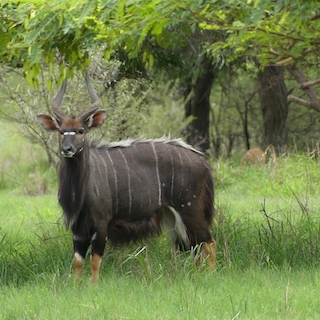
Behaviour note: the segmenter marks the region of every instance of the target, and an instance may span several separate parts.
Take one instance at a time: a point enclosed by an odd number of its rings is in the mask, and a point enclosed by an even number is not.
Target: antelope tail
[[[167,206],[162,209],[160,223],[162,232],[165,233],[172,243],[182,242],[183,243],[185,247],[189,247],[189,238],[186,229],[185,224],[184,224],[180,215],[172,206]]]

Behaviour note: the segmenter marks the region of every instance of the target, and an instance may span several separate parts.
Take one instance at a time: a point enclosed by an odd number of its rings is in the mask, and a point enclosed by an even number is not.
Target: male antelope
[[[87,250],[91,243],[92,249],[90,262],[92,281],[96,282],[99,274],[99,270],[107,239],[113,244],[123,244],[166,231],[174,244],[184,250],[189,250],[196,245],[200,245],[201,253],[211,267],[215,268],[215,241],[209,233],[213,217],[213,182],[210,168],[200,152],[178,139],[136,140],[127,140],[113,143],[95,144],[86,140],[86,133],[90,130],[101,126],[106,118],[106,111],[98,111],[99,99],[91,84],[88,74],[86,72],[86,84],[93,104],[77,117],[70,118],[59,108],[66,89],[67,81],[63,83],[59,92],[53,102],[52,109],[54,116],[41,114],[37,118],[48,132],[58,131],[61,136],[61,152],[62,156],[59,175],[60,181],[58,194],[60,205],[62,206],[66,225],[72,230],[73,236],[75,273],[79,276],[82,274]]]

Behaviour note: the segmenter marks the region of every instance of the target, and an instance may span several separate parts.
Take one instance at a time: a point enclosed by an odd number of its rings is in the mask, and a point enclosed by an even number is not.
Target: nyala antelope
[[[246,151],[242,158],[240,163],[241,165],[256,164],[264,165],[266,162],[266,152],[263,151],[259,148],[254,148]]]
[[[53,116],[42,114],[38,115],[39,122],[48,132],[58,132],[61,137],[61,161],[59,173],[59,183],[58,198],[63,211],[66,226],[71,229],[73,236],[74,260],[75,272],[78,277],[82,274],[87,250],[91,244],[91,256],[90,261],[92,282],[96,283],[102,258],[107,240],[116,245],[137,241],[149,236],[154,236],[164,232],[168,235],[174,246],[183,250],[190,250],[198,245],[200,249],[200,259],[205,259],[210,267],[215,268],[216,244],[210,233],[214,213],[213,206],[214,195],[211,169],[200,152],[179,139],[129,140],[117,142],[96,144],[87,140],[86,135],[90,130],[101,126],[106,118],[106,112],[99,109],[99,98],[92,85],[87,71],[86,81],[92,105],[76,117],[69,117],[59,108],[66,90],[67,82],[64,81],[52,105]]]

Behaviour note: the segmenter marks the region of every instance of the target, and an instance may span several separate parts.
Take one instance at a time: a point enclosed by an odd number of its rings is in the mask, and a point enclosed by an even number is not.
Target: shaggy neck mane
[[[79,214],[82,209],[87,187],[87,183],[89,174],[89,148],[87,143],[85,143],[82,152],[72,158],[62,158],[61,161],[59,178],[60,178],[59,192],[58,194],[60,203],[62,207],[64,212],[64,216],[66,225],[70,228],[77,221]]]
[[[156,139],[130,139],[113,142],[107,142],[97,143],[91,142],[90,145],[91,148],[103,149],[122,148],[129,147],[135,144],[144,143],[156,143],[169,144],[181,147],[199,154],[202,154],[202,152],[194,148],[190,145],[185,142],[181,139],[172,139],[168,137],[164,136],[164,137]]]

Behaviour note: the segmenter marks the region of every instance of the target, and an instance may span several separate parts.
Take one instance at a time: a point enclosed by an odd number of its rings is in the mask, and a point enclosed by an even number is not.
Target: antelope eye
[[[78,133],[81,134],[85,133],[84,132],[84,129],[82,128],[80,129],[79,129]]]

